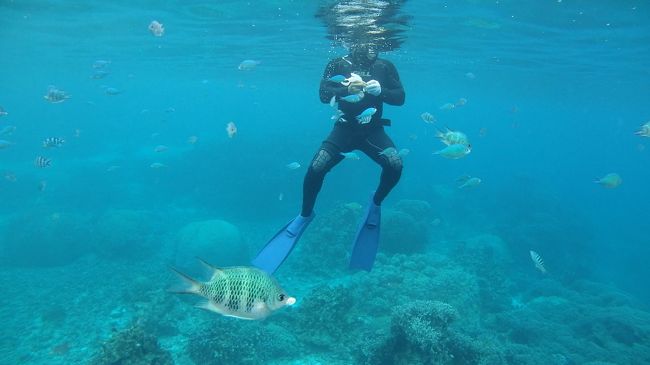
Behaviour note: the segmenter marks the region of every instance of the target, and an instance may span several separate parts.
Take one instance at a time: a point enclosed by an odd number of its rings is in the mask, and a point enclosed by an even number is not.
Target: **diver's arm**
[[[325,69],[323,76],[320,83],[319,93],[321,102],[325,103],[329,103],[332,97],[335,96],[342,97],[348,95],[348,91],[347,87],[335,82],[329,81],[330,77],[343,73],[340,69],[338,60],[333,60],[328,63]]]
[[[388,104],[393,105],[399,106],[404,104],[405,100],[405,93],[399,77],[399,75],[394,65],[389,62],[384,60],[387,68],[387,82],[384,84],[382,84],[382,91],[380,95],[382,101]]]

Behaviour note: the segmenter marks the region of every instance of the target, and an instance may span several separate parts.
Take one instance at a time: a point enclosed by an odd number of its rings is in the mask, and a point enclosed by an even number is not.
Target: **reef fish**
[[[367,124],[371,122],[373,115],[377,112],[377,108],[371,107],[366,109],[356,117],[356,118],[360,124]]]
[[[154,36],[159,37],[163,36],[164,32],[164,25],[156,20],[154,20],[149,24],[148,28],[149,30]]]
[[[35,166],[39,168],[43,168],[51,166],[51,159],[41,156],[37,156],[34,162]]]
[[[287,169],[293,170],[297,169],[301,167],[300,163],[296,162],[292,162],[285,165]]]
[[[13,143],[9,141],[5,140],[0,140],[0,149],[4,149],[9,147],[13,145]]]
[[[201,260],[211,273],[208,281],[201,282],[177,270],[172,268],[185,282],[185,286],[174,291],[181,294],[193,294],[201,296],[207,299],[195,305],[196,307],[221,314],[225,316],[251,320],[263,319],[281,308],[295,304],[296,299],[288,295],[270,275],[263,271],[253,267],[235,267],[217,268]]]
[[[432,124],[436,122],[436,119],[432,114],[428,112],[425,112],[421,114],[421,117],[424,122],[430,124]]]
[[[63,138],[53,137],[48,137],[50,138],[46,138],[42,143],[43,148],[60,147],[64,144],[65,144],[65,140]]]
[[[470,145],[467,136],[463,132],[450,130],[448,127],[445,132],[438,130],[436,135],[443,143],[447,145],[460,144],[468,146]]]
[[[650,137],[650,121],[648,122],[640,127],[640,129],[634,134],[644,137]]]
[[[617,187],[621,185],[622,183],[622,179],[619,174],[615,173],[609,173],[603,177],[594,181],[595,183],[599,184],[604,187],[612,189]]]
[[[229,138],[233,138],[237,133],[237,128],[234,122],[228,122],[225,129]]]
[[[16,127],[14,126],[6,126],[0,130],[0,136],[7,136],[12,134],[16,129]]]
[[[453,159],[459,159],[465,156],[471,152],[471,147],[467,145],[461,144],[452,144],[439,151],[433,152],[446,158]]]
[[[56,103],[61,103],[70,98],[70,95],[65,92],[66,91],[60,90],[54,86],[49,86],[48,89],[47,93],[44,97],[44,99],[51,103],[55,104]]]
[[[530,255],[533,262],[536,268],[545,274],[547,272],[544,266],[544,262],[540,255],[537,252],[530,250]]]
[[[364,94],[363,92],[359,92],[359,93],[347,95],[347,96],[339,98],[342,100],[351,103],[356,103],[362,100],[364,96]]]
[[[459,184],[457,188],[461,189],[472,187],[475,187],[481,184],[482,180],[481,179],[477,177],[463,176],[457,180]]]
[[[243,60],[238,66],[238,70],[245,71],[249,71],[254,70],[260,63],[261,65],[261,61],[255,60]]]
[[[4,116],[8,115],[8,113],[4,108],[0,107],[0,116]]]

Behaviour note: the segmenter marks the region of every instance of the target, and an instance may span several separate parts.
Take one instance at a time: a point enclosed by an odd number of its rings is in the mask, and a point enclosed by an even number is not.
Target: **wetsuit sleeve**
[[[338,60],[333,60],[328,63],[325,69],[323,76],[320,83],[319,93],[321,102],[325,103],[329,103],[333,96],[342,97],[347,95],[348,93],[347,87],[340,84],[327,80],[331,77],[344,72],[340,69]]]
[[[405,93],[399,77],[397,70],[393,64],[387,61],[386,60],[387,74],[387,83],[381,85],[382,89],[381,97],[383,102],[387,103],[387,104],[399,106],[404,104],[405,100]]]

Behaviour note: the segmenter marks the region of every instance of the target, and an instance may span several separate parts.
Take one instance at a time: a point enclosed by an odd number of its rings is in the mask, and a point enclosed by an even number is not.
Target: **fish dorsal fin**
[[[219,277],[223,275],[224,275],[224,271],[222,269],[215,266],[207,262],[199,257],[196,257],[196,258],[208,272],[211,279],[215,277]]]

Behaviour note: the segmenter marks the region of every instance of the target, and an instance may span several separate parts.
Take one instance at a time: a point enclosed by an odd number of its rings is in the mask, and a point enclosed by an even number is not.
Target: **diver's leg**
[[[381,166],[382,170],[378,187],[373,197],[373,203],[379,206],[389,193],[397,184],[401,177],[403,166],[402,158],[398,155],[396,150],[394,154],[379,154],[389,148],[396,148],[390,137],[386,134],[383,128],[379,128],[369,135],[360,149],[368,156]]]
[[[344,158],[341,154],[337,147],[326,141],[317,152],[313,158],[304,179],[303,186],[303,201],[302,205],[301,216],[307,217],[312,214],[317,196],[322,187],[325,176],[330,170]]]
[[[305,177],[303,185],[303,204],[301,214],[285,225],[265,246],[252,261],[252,265],[271,274],[273,274],[289,255],[298,241],[300,237],[314,217],[313,210],[316,198],[322,186],[325,175],[329,170],[343,159],[339,149],[336,144],[337,136],[345,137],[345,134],[340,134],[336,126],[328,138],[321,146],[311,162]]]
[[[394,148],[394,144],[381,128],[369,135],[358,148],[380,165],[382,166],[382,171],[379,186],[373,195],[370,201],[356,233],[354,243],[351,254],[350,265],[350,269],[360,269],[368,271],[372,269],[378,248],[380,235],[381,211],[380,205],[389,192],[397,183],[401,175],[402,167],[401,158],[396,154],[381,154],[379,153],[390,147]]]

